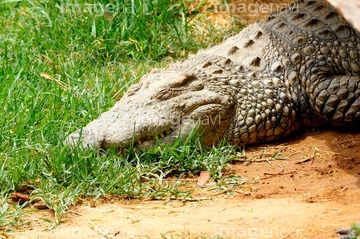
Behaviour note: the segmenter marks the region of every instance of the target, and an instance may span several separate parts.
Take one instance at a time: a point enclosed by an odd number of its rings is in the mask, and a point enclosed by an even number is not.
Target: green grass
[[[205,149],[194,136],[170,146],[159,146],[146,152],[137,152],[129,148],[128,153],[122,156],[114,151],[102,152],[71,149],[63,145],[64,138],[70,133],[96,118],[115,103],[129,86],[152,68],[166,66],[171,60],[186,57],[187,52],[193,52],[211,43],[218,42],[226,35],[240,28],[236,23],[232,29],[220,30],[210,25],[203,14],[187,11],[188,2],[164,0],[152,1],[139,0],[114,2],[115,9],[106,7],[106,3],[98,2],[91,4],[82,0],[72,1],[41,0],[37,1],[0,0],[0,104],[2,111],[0,115],[0,230],[9,230],[22,222],[21,216],[24,211],[21,206],[10,202],[9,196],[13,191],[27,192],[45,202],[56,213],[58,220],[68,209],[69,205],[74,204],[81,198],[86,197],[98,198],[105,195],[123,195],[129,198],[177,198],[188,197],[190,193],[179,189],[180,182],[171,183],[165,179],[190,173],[197,174],[202,170],[208,170],[218,179],[223,178],[222,173],[231,155],[235,149],[223,144],[218,148]]]
[[[351,230],[353,230],[354,234],[352,238],[356,239],[360,237],[360,223],[353,223],[351,226]]]

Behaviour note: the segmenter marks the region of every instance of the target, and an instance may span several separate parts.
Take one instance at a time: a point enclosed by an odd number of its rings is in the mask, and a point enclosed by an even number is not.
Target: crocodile
[[[184,137],[192,134],[194,127],[202,136],[202,142],[206,145],[213,145],[224,139],[230,144],[241,146],[280,140],[303,127],[329,126],[340,127],[354,127],[360,124],[360,34],[329,4],[324,0],[299,0],[287,7],[271,14],[267,20],[255,23],[245,28],[236,35],[229,37],[219,44],[200,51],[195,55],[184,60],[173,63],[165,69],[156,69],[143,76],[138,83],[131,86],[124,95],[112,108],[84,127],[70,134],[65,141],[71,145],[81,145],[85,148],[100,148],[107,149],[111,147],[122,148],[132,144],[141,148],[151,147],[158,143],[172,144],[179,136]]]

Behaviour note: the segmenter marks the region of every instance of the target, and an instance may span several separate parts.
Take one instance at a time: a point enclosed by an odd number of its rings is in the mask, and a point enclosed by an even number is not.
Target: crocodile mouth
[[[170,140],[175,130],[174,128],[171,128],[168,130],[153,136],[146,136],[141,138],[134,141],[133,144],[135,147],[144,148],[146,149],[155,145],[158,143],[164,143]],[[174,141],[177,137],[174,136]]]
[[[217,126],[220,125],[221,120],[220,113],[223,105],[216,103],[212,103],[210,104],[205,104],[195,107],[189,107],[186,112],[185,116],[173,118],[168,119],[168,125],[159,133],[152,135],[148,135],[135,139],[133,143],[135,147],[146,148],[156,145],[158,143],[160,144],[165,143],[169,144],[173,143],[178,139],[182,137],[188,137],[191,132],[197,127],[204,126],[204,127],[213,125]]]

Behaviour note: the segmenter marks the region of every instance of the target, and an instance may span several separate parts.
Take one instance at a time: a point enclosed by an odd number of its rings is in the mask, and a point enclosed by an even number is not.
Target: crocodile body
[[[224,139],[234,145],[245,145],[282,139],[305,125],[353,126],[360,124],[360,34],[355,30],[328,4],[322,0],[315,1],[302,0],[279,12],[271,14],[267,20],[249,26],[236,35],[227,39],[221,44],[198,52],[194,57],[171,65],[166,69],[157,69],[142,77],[139,83],[131,86],[123,97],[115,106],[82,129],[71,134],[66,141],[71,144],[81,143],[84,147],[107,148],[111,146],[123,147],[134,141],[140,146],[148,147],[154,145],[156,137],[160,142],[171,143],[180,135],[187,136],[196,125],[203,134],[204,144],[210,145]]]

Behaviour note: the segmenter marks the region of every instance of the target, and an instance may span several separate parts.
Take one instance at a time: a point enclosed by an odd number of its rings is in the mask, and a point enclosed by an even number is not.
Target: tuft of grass
[[[217,178],[221,178],[229,156],[235,149],[223,143],[217,148],[206,149],[202,147],[197,138],[193,136],[182,143],[178,142],[171,146],[160,146],[145,152],[136,152],[130,148],[125,158],[112,150],[106,153],[65,147],[62,142],[69,133],[91,121],[112,106],[122,95],[129,85],[137,81],[141,76],[155,67],[164,67],[169,63],[214,42],[219,42],[224,36],[242,27],[235,23],[233,28],[220,30],[211,25],[200,13],[188,12],[187,1],[158,0],[154,1],[141,0],[123,1],[60,1],[50,0],[28,1],[9,0],[0,2],[0,105],[3,112],[0,117],[0,230],[11,230],[21,222],[22,207],[10,202],[10,194],[14,191],[31,193],[32,197],[40,199],[55,212],[59,223],[62,215],[82,197],[93,197],[94,200],[107,194],[122,195],[132,198],[148,197],[153,198],[187,197],[190,193],[179,190],[180,183],[166,180],[167,177],[174,177],[191,172],[195,174],[203,170],[209,171]]]
[[[228,162],[232,160],[231,155],[235,155],[237,148],[228,144],[224,140],[211,148],[204,147],[201,141],[202,135],[198,136],[195,128],[190,135],[186,138],[179,137],[173,145],[158,145],[152,149],[146,151],[142,153],[139,161],[144,165],[153,164],[152,166],[154,170],[161,170],[164,176],[178,175],[190,172],[194,174],[200,174],[201,171],[206,171],[210,172],[214,179],[218,179],[222,177],[222,173],[225,169]],[[131,155],[133,148],[127,155]]]
[[[354,233],[354,234],[353,238],[356,239],[360,237],[360,222],[356,223],[354,223],[351,225],[351,229]]]
[[[21,205],[12,205],[7,202],[7,196],[2,194],[0,198],[0,230],[5,230],[9,228],[16,228],[19,224],[23,225],[25,223],[24,222],[21,218],[21,216],[25,213],[23,209],[27,205],[26,203],[20,206]]]

